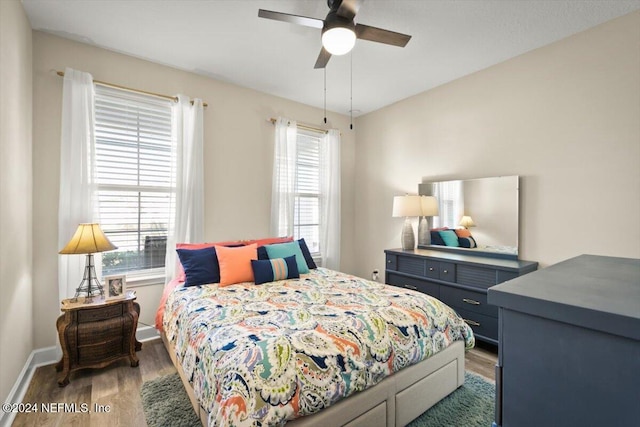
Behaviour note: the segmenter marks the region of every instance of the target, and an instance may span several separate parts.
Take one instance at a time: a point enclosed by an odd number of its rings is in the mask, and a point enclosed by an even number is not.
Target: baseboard
[[[5,403],[18,403],[22,402],[35,371],[38,367],[48,365],[57,362],[61,354],[56,346],[33,350],[28,357],[27,360],[7,398]],[[15,418],[16,413],[3,411],[0,415],[0,426],[10,426]]]
[[[61,357],[61,351],[58,346],[46,347],[48,348],[37,349],[31,352],[26,361],[24,366],[19,375],[5,402],[3,403],[18,403],[22,402],[35,371],[38,367],[43,366],[50,365],[57,362]],[[160,338],[158,331],[153,327],[147,326],[136,329],[136,337],[140,343]],[[2,411],[0,414],[0,427],[9,427],[13,423],[16,413],[6,412]]]
[[[136,337],[138,341],[143,342],[151,340],[160,338],[159,334],[155,327],[149,326],[139,327],[136,331]]]

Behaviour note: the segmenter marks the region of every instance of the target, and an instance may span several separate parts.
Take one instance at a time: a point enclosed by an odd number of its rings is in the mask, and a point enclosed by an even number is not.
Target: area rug
[[[408,427],[490,427],[494,417],[494,402],[495,390],[494,385],[476,374],[465,372],[465,384],[410,423]],[[141,391],[142,403],[148,427],[195,427],[201,425],[199,420],[194,411],[178,374],[174,373],[145,382]]]

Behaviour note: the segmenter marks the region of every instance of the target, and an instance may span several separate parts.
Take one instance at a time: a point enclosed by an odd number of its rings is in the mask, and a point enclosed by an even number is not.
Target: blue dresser
[[[536,270],[538,263],[529,261],[502,259],[434,250],[417,249],[413,250],[390,249],[385,251],[386,257],[385,283],[418,291],[436,297],[451,307],[472,327],[476,339],[494,344],[498,344],[498,308],[487,304],[487,289],[499,283],[507,281]]]
[[[499,358],[496,370],[496,425],[504,427],[555,426],[569,427],[602,426],[640,426],[640,260],[635,259],[582,255],[488,289],[488,303],[499,307]]]

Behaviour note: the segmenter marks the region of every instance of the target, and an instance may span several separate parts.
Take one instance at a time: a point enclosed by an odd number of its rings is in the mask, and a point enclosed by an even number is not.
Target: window
[[[320,142],[323,134],[311,131],[298,129],[297,133],[296,186],[294,213],[294,235],[296,239],[304,238],[311,253],[319,257],[320,250]]]
[[[120,274],[133,272],[162,274],[164,266],[168,225],[171,209],[172,186],[175,160],[172,155],[172,122],[171,101],[96,85],[95,109],[96,167],[99,216],[102,230],[119,249],[102,254],[103,274]]]
[[[462,181],[450,181],[434,183],[434,195],[437,199],[439,204],[439,215],[434,217],[434,227],[443,227],[456,228],[464,211],[464,201],[462,188]]]

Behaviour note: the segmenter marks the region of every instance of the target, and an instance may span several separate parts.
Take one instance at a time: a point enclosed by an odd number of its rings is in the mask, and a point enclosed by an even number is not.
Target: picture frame
[[[104,279],[105,285],[104,283],[106,299],[115,299],[124,298],[126,294],[126,275],[112,275],[110,276],[105,276]]]

